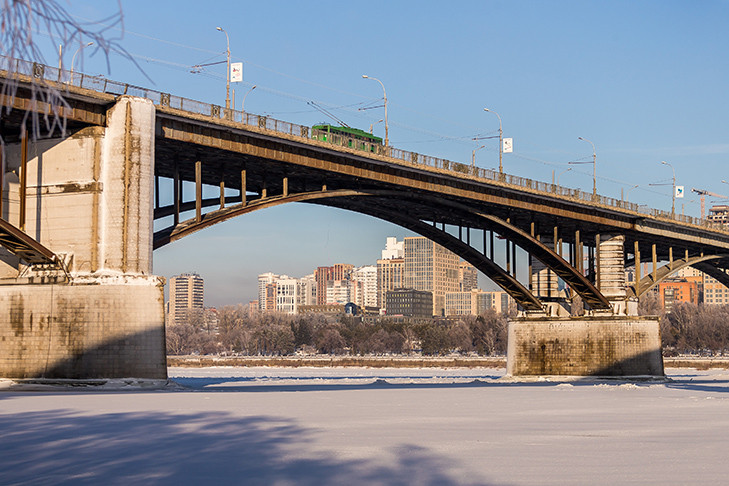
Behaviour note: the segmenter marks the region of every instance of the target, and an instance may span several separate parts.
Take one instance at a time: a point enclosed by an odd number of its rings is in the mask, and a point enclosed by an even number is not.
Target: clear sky
[[[615,198],[627,193],[630,201],[670,211],[672,171],[660,161],[673,164],[677,184],[686,186],[687,198],[677,200],[677,211],[699,216],[699,198],[691,188],[729,195],[727,156],[729,152],[729,1],[701,1],[396,1],[342,2],[246,1],[130,0],[121,2],[125,31],[111,30],[145,73],[117,54],[109,57],[109,69],[102,54],[89,48],[76,57],[76,70],[212,103],[225,104],[225,64],[209,66],[199,73],[190,72],[193,65],[225,60],[226,38],[215,26],[221,26],[229,33],[232,61],[244,62],[244,82],[234,84],[238,110],[243,94],[256,85],[245,101],[246,111],[305,125],[332,121],[306,103],[314,100],[352,126],[366,129],[383,117],[382,108],[358,110],[381,103],[382,90],[378,82],[361,78],[363,73],[380,79],[387,89],[390,143],[398,148],[468,163],[473,150],[485,144],[476,154],[476,165],[487,169],[499,166],[496,140],[473,141],[473,137],[498,135],[498,117],[482,110],[486,106],[502,115],[504,136],[514,138],[514,153],[504,155],[505,172],[546,182],[557,176],[561,185],[592,191],[592,165],[567,165],[571,161],[592,161],[592,146],[578,136],[596,144],[598,193]],[[269,271],[300,277],[320,266],[337,263],[374,264],[387,236],[407,236],[403,229],[356,213],[292,204],[247,215],[195,234],[155,252],[155,273],[166,277],[195,270],[205,279],[206,305],[244,303],[256,297],[257,274]],[[115,1],[75,0],[63,4],[79,21],[99,21],[117,10]],[[47,41],[47,63],[58,64],[51,40],[39,33],[41,42]],[[64,64],[68,67],[78,44],[65,47]],[[383,123],[375,124],[374,133],[384,137]],[[707,197],[707,206],[717,199]]]

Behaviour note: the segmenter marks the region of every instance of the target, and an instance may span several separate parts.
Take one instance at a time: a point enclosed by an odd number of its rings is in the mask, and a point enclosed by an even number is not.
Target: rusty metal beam
[[[29,264],[56,264],[58,260],[55,254],[49,249],[7,221],[0,219],[0,246],[4,247],[17,256]]]
[[[179,176],[179,169],[177,163],[175,163],[175,169],[173,181],[173,193],[174,215],[174,225],[177,225],[179,222],[180,210],[182,195],[182,182]]]
[[[198,160],[195,162],[196,192],[196,213],[195,220],[198,224],[202,219],[202,162]]]
[[[241,170],[241,187],[240,192],[241,204],[245,206],[247,202],[246,197],[247,199],[247,186],[246,169],[244,168],[242,169]]]
[[[4,143],[0,148],[0,219],[3,219],[3,209],[4,185],[5,163],[4,150],[5,148]]]
[[[19,192],[19,229],[24,232],[25,231],[26,217],[26,212],[27,196],[26,198],[27,182],[28,142],[29,133],[24,125],[21,136],[21,154],[20,169]]]

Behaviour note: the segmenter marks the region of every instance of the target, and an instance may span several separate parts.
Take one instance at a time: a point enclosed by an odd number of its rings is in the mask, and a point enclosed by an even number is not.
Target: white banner
[[[231,71],[230,76],[230,82],[239,82],[243,81],[243,62],[237,63],[231,63],[230,66]]]
[[[511,138],[505,138],[501,141],[503,142],[502,147],[502,153],[512,153],[513,151],[513,139]]]
[[[684,186],[675,186],[675,197],[678,198],[683,198],[684,196]]]

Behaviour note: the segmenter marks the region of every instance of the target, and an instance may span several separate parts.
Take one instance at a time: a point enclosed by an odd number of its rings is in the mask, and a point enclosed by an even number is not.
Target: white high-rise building
[[[275,310],[271,306],[271,289],[269,286],[273,285],[280,276],[269,272],[258,275],[258,294],[259,310]],[[267,287],[268,289],[268,297],[267,294]]]
[[[385,249],[381,253],[381,259],[384,260],[393,259],[404,258],[404,241],[400,241],[398,242],[396,237],[387,237]]]
[[[298,313],[299,306],[304,305],[312,305],[316,304],[317,283],[314,275],[308,275],[299,279],[290,277],[286,275],[279,275],[268,272],[258,276],[259,289],[259,309],[265,311],[274,311],[292,314]]]
[[[350,279],[346,279],[342,280],[329,280],[326,287],[327,297],[327,304],[346,304],[351,302],[361,306],[361,295],[363,286],[361,282]]]
[[[351,276],[352,280],[360,282],[362,286],[362,290],[359,297],[360,302],[355,302],[361,306],[376,307],[377,305],[377,266],[370,265],[357,268],[353,272]]]
[[[277,311],[289,314],[293,314],[297,313],[298,301],[298,280],[290,277],[285,278],[281,277],[276,282],[276,309]]]
[[[297,280],[298,285],[297,296],[297,307],[301,305],[316,305],[317,301],[317,282],[314,274],[310,274]]]

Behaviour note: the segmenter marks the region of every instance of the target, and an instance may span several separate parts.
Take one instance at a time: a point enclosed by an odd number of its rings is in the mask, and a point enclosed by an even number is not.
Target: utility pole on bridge
[[[230,110],[230,51],[229,38],[228,34],[225,30],[220,27],[216,27],[217,30],[223,32],[226,36],[227,48],[226,52],[227,56],[227,62],[226,83],[226,110]]]

